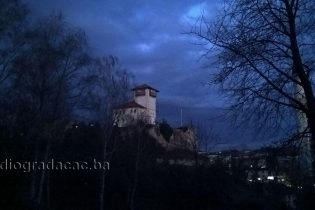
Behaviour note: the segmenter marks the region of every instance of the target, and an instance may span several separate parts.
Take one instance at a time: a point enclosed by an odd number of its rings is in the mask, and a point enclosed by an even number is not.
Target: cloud
[[[62,10],[70,24],[84,29],[89,37],[92,50],[96,55],[114,55],[118,57],[122,65],[134,74],[137,83],[147,83],[160,90],[158,98],[160,116],[165,117],[178,124],[179,108],[184,107],[185,119],[203,120],[216,125],[217,130],[221,130],[229,136],[229,141],[239,143],[253,136],[245,137],[238,131],[232,133],[233,129],[225,125],[229,122],[216,120],[211,117],[216,113],[220,113],[219,109],[212,107],[221,107],[225,104],[215,88],[207,85],[211,74],[216,70],[215,66],[209,65],[211,60],[198,60],[204,52],[203,47],[194,44],[196,40],[189,36],[182,34],[189,31],[196,18],[201,14],[209,18],[213,17],[221,1],[175,0],[162,1],[134,0],[25,0],[29,5],[35,17],[47,15],[54,11]]]
[[[183,24],[183,20],[189,20],[189,18],[195,18],[203,12],[211,10],[217,2],[213,1],[202,1],[186,0],[182,1],[172,0],[168,1],[114,0],[82,0],[78,1],[70,0],[44,0],[40,1],[34,0],[27,0],[35,16],[41,16],[49,14],[53,10],[62,10],[65,15],[68,22],[85,30],[90,39],[92,51],[99,55],[107,55],[111,54],[119,57],[121,64],[134,74],[137,83],[148,83],[156,87],[161,90],[160,94],[161,100],[168,100],[174,103],[180,103],[196,107],[217,105],[220,101],[215,89],[205,85],[208,81],[210,73],[214,69],[205,69],[203,63],[197,61],[203,52],[202,47],[193,44],[192,38],[182,33],[187,31],[187,22]]]
[[[183,24],[193,25],[200,16],[201,15],[207,15],[208,13],[207,9],[206,11],[207,5],[207,3],[205,2],[201,2],[203,3],[200,3],[193,5],[190,7],[188,9],[185,13],[180,16],[180,22],[185,23]]]

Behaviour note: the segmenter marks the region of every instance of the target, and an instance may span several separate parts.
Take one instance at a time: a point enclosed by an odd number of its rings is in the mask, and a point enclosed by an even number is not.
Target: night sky
[[[210,74],[217,70],[211,63],[216,60],[214,56],[211,60],[199,59],[205,52],[205,46],[196,45],[197,41],[185,33],[189,31],[198,16],[202,13],[210,19],[215,17],[216,12],[220,5],[219,0],[205,1],[189,0],[147,1],[133,0],[25,0],[31,10],[31,15],[35,17],[45,16],[54,11],[57,12],[62,11],[68,23],[81,28],[86,31],[91,47],[91,51],[97,55],[113,55],[118,57],[121,65],[134,74],[136,84],[146,83],[160,90],[158,97],[158,117],[166,119],[174,125],[178,125],[180,118],[180,109],[183,109],[184,121],[187,122],[191,120],[209,124],[215,127],[229,145],[246,145],[252,138],[254,130],[237,131],[229,126],[227,122],[218,117],[224,103],[215,87],[208,85]]]

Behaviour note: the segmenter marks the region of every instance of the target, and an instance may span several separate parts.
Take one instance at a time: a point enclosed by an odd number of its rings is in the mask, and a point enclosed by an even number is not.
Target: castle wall
[[[113,115],[114,124],[118,126],[119,127],[125,127],[132,124],[136,124],[138,121],[147,122],[145,123],[149,122],[150,119],[147,118],[147,115],[145,110],[140,108],[128,108],[124,109],[118,109],[114,111],[114,117]]]

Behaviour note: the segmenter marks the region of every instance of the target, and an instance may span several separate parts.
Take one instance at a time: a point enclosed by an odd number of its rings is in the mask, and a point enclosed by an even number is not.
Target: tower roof
[[[117,106],[113,107],[113,109],[119,109],[134,108],[145,108],[145,107],[139,104],[134,101],[131,101],[123,104],[121,104]]]
[[[134,90],[132,91],[143,89],[149,89],[153,90],[157,92],[160,92],[158,90],[146,84],[142,84],[142,85],[137,86],[131,90]]]

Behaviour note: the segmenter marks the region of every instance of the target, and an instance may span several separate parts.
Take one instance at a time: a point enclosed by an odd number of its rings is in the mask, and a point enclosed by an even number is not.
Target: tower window
[[[149,93],[149,95],[153,97],[156,97],[156,91],[155,90],[151,90],[150,88]]]
[[[140,96],[145,95],[145,89],[140,89],[135,91],[135,96]]]

